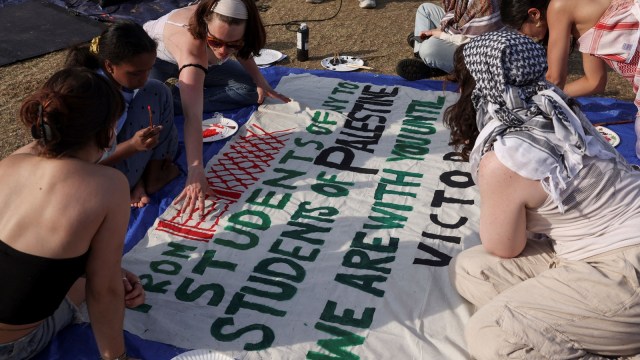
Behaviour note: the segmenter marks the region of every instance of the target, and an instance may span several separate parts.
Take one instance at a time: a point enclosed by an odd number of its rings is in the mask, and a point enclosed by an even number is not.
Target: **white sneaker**
[[[359,7],[365,9],[369,9],[374,8],[376,7],[376,3],[375,0],[359,0]]]

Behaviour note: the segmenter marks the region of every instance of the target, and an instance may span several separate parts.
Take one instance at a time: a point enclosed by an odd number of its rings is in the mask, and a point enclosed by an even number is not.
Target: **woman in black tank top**
[[[123,333],[124,306],[137,306],[144,302],[144,293],[138,277],[120,268],[125,234],[129,217],[129,190],[126,178],[115,169],[96,164],[112,145],[115,121],[123,113],[123,101],[120,93],[108,80],[88,69],[70,68],[57,72],[37,91],[26,98],[21,107],[20,118],[32,134],[34,141],[0,161],[0,255],[0,279],[3,287],[0,299],[0,359],[24,359],[32,357],[46,346],[56,332],[73,320],[76,306],[85,299],[101,359],[127,359]]]

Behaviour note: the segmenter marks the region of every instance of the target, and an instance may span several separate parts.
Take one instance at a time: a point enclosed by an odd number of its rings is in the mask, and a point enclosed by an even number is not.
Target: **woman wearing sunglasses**
[[[183,210],[190,214],[196,205],[204,213],[204,197],[208,187],[203,167],[202,152],[202,130],[201,126],[203,113],[223,110],[262,103],[266,95],[288,103],[290,99],[274,91],[260,72],[252,57],[264,47],[266,39],[265,30],[254,0],[203,0],[199,4],[177,9],[156,20],[145,23],[144,28],[158,43],[158,57],[150,77],[163,81],[171,77],[178,77],[178,83],[174,90],[174,109],[177,114],[183,113],[185,120],[184,136],[188,166],[188,176],[185,189],[175,201],[184,201]]]

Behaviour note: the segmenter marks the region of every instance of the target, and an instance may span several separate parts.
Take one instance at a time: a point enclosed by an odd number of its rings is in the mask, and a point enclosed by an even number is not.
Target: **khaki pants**
[[[478,308],[466,327],[465,334],[470,354],[477,359],[602,359],[606,356],[626,356],[640,353],[640,246],[627,247],[579,261],[569,261],[556,258],[549,242],[530,240],[522,254],[516,258],[504,259],[488,254],[481,245],[466,250],[459,254],[449,266],[451,280],[459,293]]]

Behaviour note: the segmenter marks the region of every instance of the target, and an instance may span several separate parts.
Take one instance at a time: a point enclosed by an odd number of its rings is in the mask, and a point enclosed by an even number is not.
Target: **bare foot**
[[[151,160],[147,166],[144,175],[146,187],[145,187],[147,194],[152,194],[158,191],[168,183],[178,176],[180,172],[179,168],[170,160],[167,159],[163,160]]]
[[[146,193],[144,184],[142,180],[136,184],[134,188],[131,192],[131,204],[130,202],[131,207],[141,208],[147,205],[151,201],[147,193]]]

